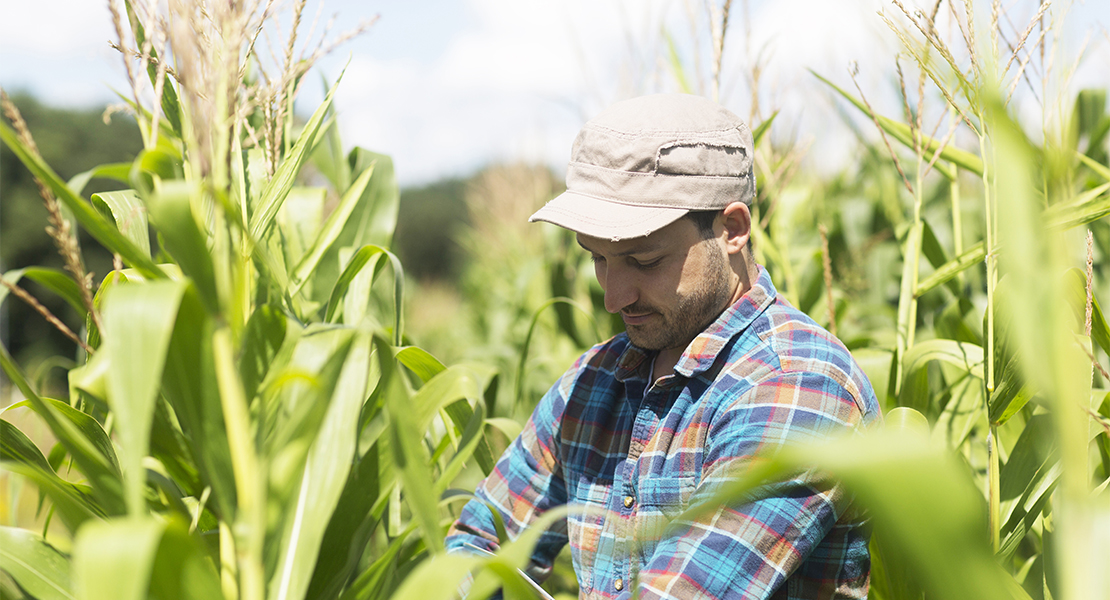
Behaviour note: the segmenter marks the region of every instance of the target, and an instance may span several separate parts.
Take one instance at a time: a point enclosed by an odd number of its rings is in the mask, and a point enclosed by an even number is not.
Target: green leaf
[[[865,103],[814,71],[810,70],[813,75],[832,88],[870,118],[875,118],[883,130],[907,147],[912,150],[914,146],[911,130],[908,125],[893,120],[885,116],[873,114]],[[983,161],[973,154],[959,149],[949,143],[940,154],[940,158],[979,175],[983,174]],[[940,141],[921,132],[922,145],[927,158],[931,158],[940,146]],[[936,167],[951,180],[955,173],[945,169],[937,162]]]
[[[170,339],[186,284],[178,281],[162,281],[118,286],[110,290],[104,299],[103,318],[105,342],[101,349],[111,363],[107,378],[108,392],[123,456],[125,489],[129,512],[134,515],[145,512],[143,493],[146,478],[141,459],[148,454],[150,429]]]
[[[1110,169],[1087,156],[1081,153],[1077,152],[1077,158],[1083,163],[1105,180],[1110,181]]]
[[[113,163],[100,165],[89,170],[78,174],[69,180],[66,184],[76,193],[80,195],[90,180],[95,178],[106,179],[112,179],[124,184],[129,184],[132,164],[128,163]]]
[[[321,104],[307,122],[292,149],[284,158],[263,190],[258,203],[257,212],[251,215],[249,230],[251,239],[262,240],[266,231],[274,222],[274,218],[292,187],[303,165],[309,157],[314,145],[318,140],[318,134],[322,123],[332,103],[335,92],[343,74],[341,73]]]
[[[373,173],[373,167],[364,170],[349,189],[344,194],[339,203],[322,226],[318,235],[301,260],[293,270],[289,291],[289,295],[295,295],[313,273],[327,250],[338,237],[345,226],[356,205],[361,198]]]
[[[97,471],[104,470],[108,471],[107,476],[114,480],[119,478],[121,471],[116,455],[114,444],[97,420],[88,414],[77,409],[62,401],[50,398],[42,398],[43,402],[52,407],[57,415],[69,421],[76,429],[93,450],[90,457],[78,462],[82,464],[88,462],[95,463]],[[24,401],[8,407],[13,408],[31,405],[30,401]],[[118,488],[118,481],[114,484]]]
[[[47,460],[35,444],[14,425],[6,420],[0,419],[0,460],[13,461],[18,461],[47,472],[55,472]],[[13,407],[9,407],[4,410],[9,410]]]
[[[381,458],[382,453],[378,444],[372,444],[365,454],[357,459],[350,472],[341,496],[328,524],[306,598],[335,599],[346,586],[347,590],[344,596],[364,597],[357,594],[363,585],[373,586],[373,570],[391,553],[396,554],[407,535],[396,536],[389,547],[367,571],[360,575],[354,583],[347,585],[358,566],[376,525],[380,520],[381,512],[375,513],[374,508],[380,497],[393,487],[391,457]],[[384,513],[384,501],[381,506]]]
[[[745,462],[736,479],[711,498],[687,510],[678,520],[689,521],[738,499],[758,497],[765,484],[795,477],[798,472],[816,468],[841,482],[873,520],[875,533],[890,550],[882,556],[887,566],[906,570],[928,598],[973,598],[985,600],[1011,600],[1013,580],[995,560],[984,533],[987,527],[982,496],[960,459],[930,441],[927,436],[913,433],[913,429],[886,428],[860,436],[847,437],[811,446],[790,446],[757,462]]]
[[[592,515],[601,512],[581,505],[562,505],[549,510],[530,524],[515,540],[503,544],[495,556],[488,559],[485,564],[487,568],[478,574],[469,594],[481,599],[503,585],[518,598],[534,597],[532,591],[524,581],[522,571],[528,566],[535,546],[539,539],[553,524],[564,520],[571,511]]]
[[[149,231],[146,215],[146,208],[138,197],[134,190],[117,191],[94,194],[91,198],[93,205],[104,214],[114,219],[117,227],[134,245],[150,257]]]
[[[375,153],[356,147],[348,156],[351,173],[356,177],[373,165],[374,174],[341,232],[325,253],[312,277],[313,299],[322,304],[327,301],[346,262],[346,253],[370,245],[387,248],[391,245],[396,224],[400,198],[392,161],[389,156]]]
[[[120,255],[123,260],[150,278],[164,278],[165,276],[149,258],[113,225],[106,220],[86,201],[70,189],[42,158],[25,147],[13,130],[6,123],[0,123],[0,138],[35,176],[54,192],[58,199],[71,210],[79,222],[89,233],[109,250]]]
[[[73,560],[73,573],[79,600],[101,600],[109,597],[115,600],[145,600],[150,582],[150,577],[160,540],[166,523],[152,517],[119,519],[86,524],[79,532],[74,543]]]
[[[437,553],[443,552],[444,546],[439,524],[439,513],[427,454],[423,442],[426,429],[422,424],[428,422],[440,407],[440,398],[433,395],[437,387],[430,387],[435,380],[421,388],[422,396],[420,400],[410,397],[401,375],[397,370],[391,347],[384,339],[376,337],[375,344],[381,371],[381,388],[391,425],[389,429],[389,443],[405,495],[405,500],[412,512],[414,520],[419,523],[422,535],[428,548]]]
[[[1044,211],[1043,219],[1048,226],[1063,229],[1069,229],[1098,220],[1110,213],[1110,181],[1092,189],[1088,190],[1076,196],[1074,200],[1068,203],[1053,205]]]
[[[158,231],[164,250],[172,256],[184,274],[191,278],[209,310],[215,313],[218,305],[218,296],[212,256],[208,248],[208,237],[197,222],[192,210],[191,196],[198,191],[191,183],[174,180],[165,182],[147,200],[149,215]]]
[[[277,569],[271,583],[269,597],[274,600],[300,599],[304,597],[310,582],[328,523],[345,486],[357,446],[357,428],[351,425],[357,422],[363,401],[377,382],[377,370],[372,357],[372,337],[364,332],[355,336],[333,389],[326,413],[306,459],[296,503],[286,513],[286,526],[282,535]]]
[[[265,378],[284,342],[290,325],[286,316],[277,308],[271,305],[263,305],[256,308],[249,319],[243,335],[242,348],[242,356],[238,364],[246,398],[254,398],[260,384]]]
[[[929,362],[940,361],[952,366],[958,371],[972,377],[983,380],[983,348],[971,343],[945,339],[935,339],[918,343],[908,350],[903,358],[903,382],[899,396],[900,405],[915,407],[926,406],[929,394],[928,383],[924,376]]]
[[[71,580],[69,559],[44,540],[41,536],[26,530],[12,527],[0,526],[0,569],[9,575],[31,596],[40,600],[74,600]]]
[[[458,553],[437,556],[425,561],[410,573],[401,586],[391,597],[395,600],[449,600],[458,597],[457,586],[468,573],[485,563],[486,559]],[[484,597],[479,592],[472,596],[478,598]]]
[[[84,304],[79,286],[72,278],[60,269],[41,267],[28,267],[9,271],[2,276],[5,281],[15,284],[21,279],[25,277],[45,287],[61,297],[83,317],[87,314],[87,309]],[[4,300],[9,292],[9,288],[0,286],[0,303]]]
[[[219,577],[206,550],[197,538],[190,534],[188,526],[183,520],[174,518],[166,524],[160,540],[150,576],[150,597],[160,600],[202,600],[223,598]]]
[[[346,190],[350,185],[351,180],[350,165],[346,162],[337,119],[332,118],[330,124],[325,133],[325,143],[320,144],[312,156],[312,160],[318,171],[324,174],[335,189],[340,190]],[[322,76],[323,89],[326,91],[330,86]],[[334,104],[330,111],[329,116],[334,117]]]
[[[113,468],[113,461],[102,454],[90,436],[88,429],[83,429],[79,423],[87,424],[91,418],[67,406],[64,413],[59,407],[64,404],[43,398],[35,392],[8,353],[6,348],[0,345],[0,365],[23,394],[31,408],[46,422],[51,431],[74,459],[79,469],[92,482],[92,491],[97,499],[110,514],[120,514],[124,508],[120,491],[119,472]],[[81,414],[86,419],[74,421],[75,414]],[[42,484],[41,479],[36,479],[36,483]]]
[[[985,243],[979,242],[965,251],[959,256],[936,268],[932,274],[920,280],[914,293],[915,297],[919,297],[938,286],[946,283],[964,270],[982,263],[986,257]]]
[[[1030,509],[1039,504],[1040,500],[1053,489],[1060,473],[1056,443],[1050,414],[1035,415],[1027,422],[1000,473],[1000,521],[1003,525],[1001,533],[1005,535],[1015,529]],[[1004,550],[1012,552],[1015,548],[1011,545]],[[1013,540],[1010,544],[1015,544],[1021,540]]]
[[[428,381],[438,374],[444,371],[447,368],[441,362],[425,350],[415,346],[409,346],[397,349],[395,357],[398,361],[412,371],[424,382]]]
[[[71,533],[76,531],[87,522],[104,516],[104,511],[90,495],[86,486],[77,485],[63,480],[51,471],[47,472],[26,463],[0,461],[0,469],[19,475],[33,482],[42,494],[49,497],[62,521]]]
[[[194,287],[189,285],[182,297],[167,351],[161,389],[172,408],[191,450],[203,482],[212,488],[211,503],[216,514],[231,520],[237,501],[237,497],[222,403],[215,371],[212,341],[214,333],[214,325]]]
[[[946,266],[949,261],[944,250],[927,220],[922,219],[923,228],[922,243],[922,252],[935,270]],[[956,297],[960,297],[960,290],[958,284],[950,279],[946,282],[949,288]],[[921,288],[920,281],[914,297],[919,297]]]
[[[182,133],[180,108],[178,98],[174,89],[172,78],[166,74],[161,101],[161,108],[166,120],[179,138]],[[136,47],[143,48],[146,40],[144,27],[136,17],[130,0],[126,0],[125,4],[130,25],[135,36]],[[156,85],[158,68],[153,60],[146,63],[152,90]],[[157,48],[152,44],[150,50],[151,57],[157,59],[158,55]]]
[[[679,54],[678,47],[672,35],[665,28],[663,32],[664,39],[667,45],[667,65],[671,74],[682,93],[688,94],[692,94],[693,92],[687,77],[681,58]]]
[[[763,121],[753,132],[753,147],[758,147],[761,141],[770,128],[780,111],[776,110],[772,115]]]
[[[1071,268],[1065,276],[1065,281],[1067,297],[1071,302],[1078,318],[1085,319],[1086,309],[1086,274],[1076,268]],[[1096,294],[1092,293],[1091,301],[1092,307],[1091,339],[1106,353],[1110,354],[1110,327],[1107,323]]]
[[[346,299],[348,288],[373,257],[382,254],[389,258],[390,263],[394,271],[394,322],[393,333],[394,345],[400,346],[403,338],[404,274],[402,266],[399,259],[387,249],[374,245],[368,245],[359,249],[352,257],[338,279],[329,299],[325,318],[325,322],[334,322],[341,302]],[[353,301],[364,303],[365,299],[356,299]]]

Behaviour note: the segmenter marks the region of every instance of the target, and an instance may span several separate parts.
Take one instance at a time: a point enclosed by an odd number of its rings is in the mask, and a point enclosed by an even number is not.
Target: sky
[[[392,154],[401,185],[415,185],[450,176],[464,176],[493,161],[530,161],[562,168],[577,130],[588,118],[612,102],[643,93],[678,91],[677,79],[666,65],[666,39],[672,39],[692,88],[709,93],[704,81],[709,68],[705,6],[720,6],[723,0],[324,0],[323,18],[336,14],[335,33],[351,29],[360,21],[378,18],[367,33],[342,46],[320,63],[315,78],[333,79],[347,66],[336,100],[344,143]],[[734,0],[722,63],[721,103],[746,119],[752,117],[751,66],[760,65],[758,120],[780,109],[773,133],[808,149],[808,164],[817,169],[838,167],[854,143],[842,115],[847,109],[810,73],[810,69],[854,90],[848,69],[857,66],[859,83],[881,111],[896,117],[901,112],[893,66],[899,43],[876,12],[896,15],[897,7],[880,0]],[[115,92],[127,86],[122,59],[107,43],[115,37],[105,0],[0,0],[0,85],[9,91],[29,90],[54,105],[80,107],[117,102]],[[1110,0],[1076,0],[1054,3],[1051,14],[1061,18],[1061,65],[1071,64],[1080,48],[1086,53],[1070,85],[1110,87]],[[1019,31],[1036,10],[1035,0],[1004,1]],[[310,81],[300,97],[306,111],[322,98],[321,85]],[[319,0],[309,0],[309,14],[315,14]],[[987,15],[989,2],[974,0]]]

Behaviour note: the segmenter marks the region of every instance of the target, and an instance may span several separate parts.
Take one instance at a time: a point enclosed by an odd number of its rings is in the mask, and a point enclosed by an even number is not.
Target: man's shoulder
[[[753,364],[758,365],[759,376],[753,372],[748,380],[771,380],[798,374],[829,380],[848,393],[863,413],[873,412],[877,406],[874,393],[866,376],[844,343],[822,326],[780,296],[750,326],[746,342],[738,343],[728,360],[736,369],[753,370]]]

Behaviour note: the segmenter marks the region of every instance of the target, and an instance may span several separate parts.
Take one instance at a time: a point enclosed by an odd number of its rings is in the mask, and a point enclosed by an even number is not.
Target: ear
[[[751,216],[749,207],[744,202],[733,202],[723,209],[721,218],[723,226],[723,233],[726,252],[731,255],[740,253],[748,244],[751,233]]]

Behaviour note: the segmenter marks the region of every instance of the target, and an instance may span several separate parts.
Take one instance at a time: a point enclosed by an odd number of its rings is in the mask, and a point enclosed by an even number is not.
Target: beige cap
[[[755,194],[752,133],[746,124],[731,112],[706,98],[683,94],[662,94],[634,98],[613,105],[585,124],[574,142],[566,178],[567,190],[531,216],[530,221],[546,221],[586,235],[615,241],[645,236],[673,222],[691,211],[719,210],[736,201],[750,204]]]

